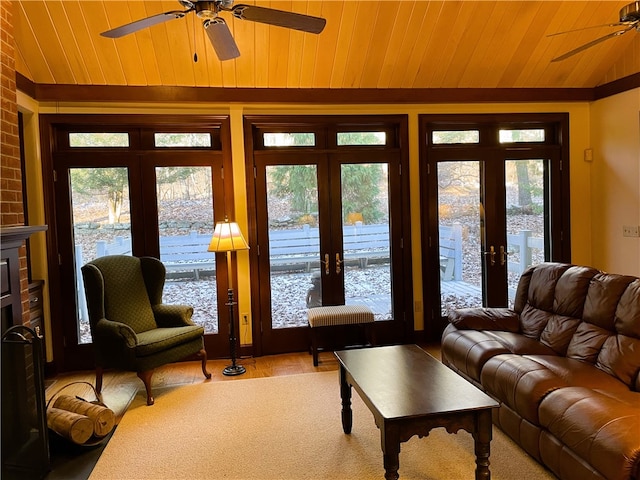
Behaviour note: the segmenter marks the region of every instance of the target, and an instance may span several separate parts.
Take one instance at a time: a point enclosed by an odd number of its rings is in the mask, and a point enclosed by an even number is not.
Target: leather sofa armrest
[[[156,322],[159,327],[177,327],[194,325],[191,319],[193,313],[193,309],[191,306],[170,304],[159,304],[151,306],[155,316]]]
[[[507,308],[467,308],[455,310],[448,315],[448,321],[458,329],[475,330],[493,330],[513,332],[519,332],[519,314],[514,311]]]

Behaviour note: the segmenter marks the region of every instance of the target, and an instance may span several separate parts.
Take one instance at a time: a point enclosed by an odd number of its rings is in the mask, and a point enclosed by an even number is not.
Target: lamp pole
[[[229,376],[241,375],[247,371],[244,366],[236,364],[236,355],[237,341],[235,329],[234,306],[235,305],[233,287],[232,252],[239,250],[248,250],[249,246],[243,237],[237,222],[230,222],[225,218],[225,222],[218,222],[215,227],[208,251],[213,252],[226,252],[228,284],[228,299],[227,304],[229,312],[229,332],[230,352],[232,364],[224,368],[223,374]]]
[[[235,330],[234,305],[236,304],[234,300],[234,294],[232,284],[231,251],[226,251],[227,257],[228,281],[228,300],[226,304],[229,310],[229,332],[230,352],[232,364],[224,368],[223,374],[227,376],[233,376],[240,375],[246,372],[246,370],[244,366],[236,364],[236,348],[237,340]]]

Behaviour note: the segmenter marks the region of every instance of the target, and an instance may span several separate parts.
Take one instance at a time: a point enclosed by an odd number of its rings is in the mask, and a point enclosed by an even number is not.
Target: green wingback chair
[[[195,355],[201,359],[203,373],[208,380],[212,375],[206,370],[207,354],[203,343],[204,328],[193,324],[191,318],[194,309],[190,306],[162,304],[162,296],[166,271],[162,262],[155,258],[113,255],[97,258],[83,266],[82,270],[96,365],[96,390],[100,394],[104,367],[136,372],[145,385],[148,405],[153,405],[151,378],[156,367]]]

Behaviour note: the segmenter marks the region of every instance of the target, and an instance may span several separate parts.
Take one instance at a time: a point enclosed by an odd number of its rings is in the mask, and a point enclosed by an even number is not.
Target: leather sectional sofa
[[[494,422],[527,452],[563,480],[607,479],[612,480],[640,480],[640,278],[608,274],[589,267],[555,263],[545,263],[529,268],[520,279],[513,308],[474,308],[457,310],[449,315],[449,323],[442,335],[442,359],[445,364],[501,402],[494,415]]]

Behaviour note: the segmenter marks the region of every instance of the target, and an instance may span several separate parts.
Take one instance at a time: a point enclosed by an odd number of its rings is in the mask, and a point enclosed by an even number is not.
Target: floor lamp
[[[232,265],[232,252],[240,250],[247,250],[249,247],[244,238],[237,223],[226,220],[217,223],[209,246],[207,251],[214,252],[226,252],[227,258],[228,284],[228,301],[226,304],[229,309],[229,318],[230,326],[229,331],[230,351],[232,364],[224,368],[223,374],[229,376],[241,375],[246,371],[245,367],[236,364],[236,348],[237,340],[235,332],[234,305],[237,305],[234,301]]]

